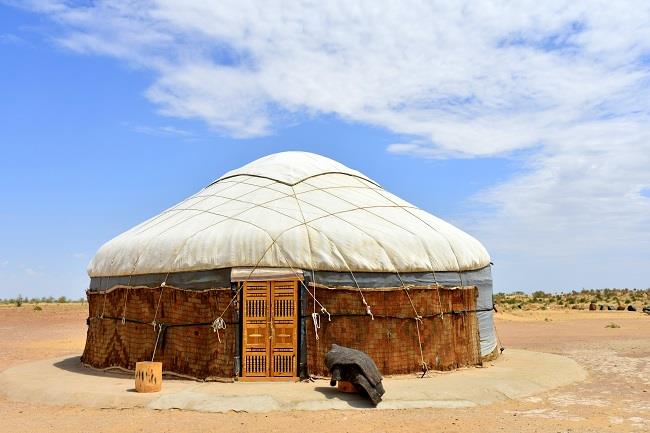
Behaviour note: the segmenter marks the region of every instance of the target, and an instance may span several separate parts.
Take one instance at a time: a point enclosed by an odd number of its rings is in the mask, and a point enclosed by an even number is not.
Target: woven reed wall
[[[134,369],[137,361],[151,360],[157,333],[152,325],[162,288],[118,288],[104,293],[88,292],[89,312],[89,322],[86,345],[81,361],[96,368],[119,367]],[[234,377],[235,331],[238,326],[235,322],[237,306],[231,306],[223,318],[228,324],[226,329],[219,331],[220,341],[211,326],[188,326],[167,328],[155,356],[155,361],[162,361],[164,370],[182,374],[201,379],[216,377],[227,378]],[[225,310],[232,296],[230,288],[204,291],[195,291],[164,288],[155,322],[169,324],[209,323]],[[120,322],[126,304],[126,319],[145,323]]]
[[[175,324],[209,323],[226,309],[232,295],[230,288],[204,291],[181,290],[169,288],[157,288],[118,288],[106,293],[88,292],[89,322],[86,345],[82,358],[83,362],[97,368],[121,367],[133,370],[137,361],[151,360],[157,333],[151,323],[156,316],[156,323]],[[372,357],[383,375],[421,372],[421,357],[414,311],[404,290],[364,290],[364,295],[375,316],[374,321],[367,315],[358,290],[339,289],[317,289],[316,296],[332,315],[331,323],[323,314],[317,342],[311,320],[311,297],[305,304],[307,308],[302,314],[309,317],[306,328],[307,362],[309,375],[328,376],[324,363],[325,354],[333,343],[362,350]],[[416,310],[423,318],[419,325],[424,359],[430,369],[448,370],[463,366],[480,364],[478,330],[476,316],[477,289],[472,287],[449,289],[413,288],[409,291]],[[233,304],[224,317],[228,328],[219,331],[221,343],[210,326],[169,327],[162,336],[163,340],[156,352],[155,361],[162,361],[165,370],[201,379],[234,377],[235,338],[238,304]],[[144,323],[120,322],[126,304],[125,318]]]
[[[414,373],[422,371],[420,348],[414,310],[404,289],[394,290],[368,291],[363,292],[374,316],[374,321],[367,315],[358,290],[326,289],[316,289],[316,297],[333,316],[330,323],[325,315],[321,315],[321,328],[318,332],[319,340],[315,339],[315,331],[310,319],[307,324],[307,366],[310,375],[327,376],[328,372],[324,362],[325,355],[333,343],[363,351],[370,355],[383,375]],[[414,306],[422,320],[419,324],[423,356],[429,369],[447,370],[481,363],[477,320],[475,311],[478,289],[474,286],[449,289],[414,288],[409,291]],[[310,298],[304,316],[310,315],[313,309]],[[440,312],[446,313],[440,318]]]

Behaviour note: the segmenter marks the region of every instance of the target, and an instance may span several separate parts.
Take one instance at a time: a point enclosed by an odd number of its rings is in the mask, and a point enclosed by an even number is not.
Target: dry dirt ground
[[[0,397],[0,431],[5,432],[192,432],[368,432],[396,431],[443,432],[650,432],[650,316],[640,313],[563,310],[559,311],[525,311],[496,314],[496,323],[501,342],[505,347],[518,348],[562,354],[573,358],[587,369],[590,375],[587,381],[554,390],[522,400],[469,409],[371,410],[271,413],[262,414],[232,413],[221,414],[178,411],[156,411],[144,409],[110,410],[35,405],[12,402]],[[21,362],[82,352],[85,336],[86,305],[75,304],[43,305],[43,311],[34,311],[31,305],[15,306],[0,306],[0,371]],[[613,322],[620,327],[605,327]]]

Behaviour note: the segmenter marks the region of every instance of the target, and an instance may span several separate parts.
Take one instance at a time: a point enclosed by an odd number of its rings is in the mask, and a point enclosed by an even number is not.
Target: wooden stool
[[[338,381],[337,385],[337,389],[341,392],[350,393],[357,393],[357,390],[355,386],[351,382],[343,381]]]
[[[153,362],[146,361],[142,362],[137,362],[135,372],[135,388],[137,392],[145,393],[154,392],[158,392],[161,390],[162,382],[162,362]]]

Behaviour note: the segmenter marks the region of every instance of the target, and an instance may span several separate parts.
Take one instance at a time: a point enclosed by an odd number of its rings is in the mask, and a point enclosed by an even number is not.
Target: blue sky
[[[401,12],[374,6],[352,11],[343,6],[313,14],[301,8],[278,15],[243,3],[206,11],[192,1],[171,11],[152,1],[150,14],[125,2],[95,3],[88,7],[49,1],[0,5],[0,116],[2,128],[0,170],[0,297],[59,295],[79,298],[87,285],[85,266],[101,243],[195,192],[226,171],[264,155],[284,150],[306,150],[326,155],[370,176],[390,191],[455,224],[482,240],[494,258],[495,291],[578,289],[582,287],[648,287],[650,278],[650,155],[648,123],[648,41],[640,31],[647,8],[634,17],[612,10],[614,24],[624,22],[630,31],[612,43],[608,26],[581,11],[552,7],[531,11],[530,19],[513,18],[472,31],[462,31],[476,20],[484,24],[489,11],[473,11],[461,21],[444,18],[467,12],[429,8],[414,1],[408,29],[399,29]],[[362,22],[358,33],[346,34],[352,23]],[[477,40],[488,47],[475,52]],[[339,20],[318,20],[330,14]]]

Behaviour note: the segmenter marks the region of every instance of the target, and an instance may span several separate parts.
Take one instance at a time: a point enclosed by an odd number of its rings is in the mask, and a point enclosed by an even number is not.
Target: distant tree
[[[23,299],[22,295],[19,294],[17,299],[15,301],[16,307],[21,307],[23,303]]]
[[[66,297],[64,296],[60,296],[57,300],[58,303],[67,303],[68,301]]]

